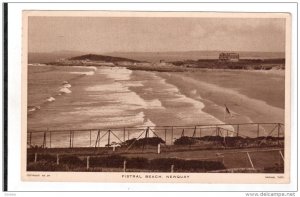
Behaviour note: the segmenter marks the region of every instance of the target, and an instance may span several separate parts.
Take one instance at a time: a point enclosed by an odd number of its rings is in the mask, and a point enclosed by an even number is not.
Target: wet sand
[[[205,107],[203,109],[204,112],[208,113],[222,121],[229,124],[240,123],[253,123],[251,122],[259,123],[284,123],[284,109],[274,106],[268,104],[269,102],[264,100],[260,100],[255,98],[251,98],[247,95],[241,93],[233,88],[223,87],[219,85],[214,84],[203,81],[200,73],[158,73],[156,74],[166,79],[167,82],[174,85],[179,88],[180,91],[187,96],[200,101],[204,103]],[[225,103],[230,110],[232,117],[228,114],[225,113]],[[262,132],[268,133],[268,128],[264,128]],[[242,83],[240,82],[235,80],[235,83]],[[207,76],[211,73],[206,73]],[[264,84],[260,84],[263,86]]]

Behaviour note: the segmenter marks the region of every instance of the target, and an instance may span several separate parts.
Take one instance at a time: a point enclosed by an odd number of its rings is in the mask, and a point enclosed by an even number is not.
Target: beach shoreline
[[[214,84],[202,81],[200,76],[198,79],[188,76],[183,73],[158,73],[156,74],[165,79],[169,83],[175,85],[179,89],[181,93],[189,97],[204,103],[205,107],[201,110],[213,116],[219,120],[227,124],[252,123],[284,123],[284,109],[277,107],[269,105],[266,101],[264,101],[249,97],[249,96],[230,88],[221,87]],[[230,115],[226,111],[225,104],[230,111]]]

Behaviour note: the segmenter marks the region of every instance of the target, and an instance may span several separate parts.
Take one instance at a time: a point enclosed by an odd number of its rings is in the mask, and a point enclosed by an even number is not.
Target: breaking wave
[[[95,73],[95,71],[90,71],[86,72],[69,72],[72,74],[76,74],[89,75],[94,75]]]
[[[50,98],[46,99],[48,102],[52,102],[56,100],[55,99],[54,97],[48,97]]]

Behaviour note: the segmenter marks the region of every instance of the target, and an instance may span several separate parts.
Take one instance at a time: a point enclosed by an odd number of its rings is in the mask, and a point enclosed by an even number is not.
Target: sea
[[[140,71],[133,71],[123,67],[91,67],[69,66],[61,66],[38,64],[33,64],[28,66],[28,84],[27,129],[30,139],[29,145],[42,146],[45,142],[47,147],[66,147],[70,146],[70,136],[73,135],[72,147],[81,146],[85,147],[98,146],[104,146],[108,143],[118,143],[122,141],[143,136],[144,128],[151,127],[147,136],[158,136],[165,140],[168,145],[172,143],[184,133],[186,135],[193,135],[195,125],[208,124],[219,124],[224,123],[208,113],[203,112],[204,104],[200,101],[189,97],[185,95],[174,85],[167,83],[165,79],[159,76],[156,72]],[[174,128],[172,135],[170,131],[170,127],[162,127],[158,130],[158,126],[183,126]],[[108,130],[113,131],[110,135],[110,142],[107,142],[108,138]],[[100,143],[96,144],[97,135]],[[71,134],[70,131],[76,131]],[[45,135],[44,131],[48,131]]]

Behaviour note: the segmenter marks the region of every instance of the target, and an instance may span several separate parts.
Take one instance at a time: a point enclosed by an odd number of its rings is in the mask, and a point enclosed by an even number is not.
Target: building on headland
[[[222,62],[238,62],[239,60],[239,55],[238,53],[234,53],[230,52],[231,53],[223,53],[225,52],[219,54],[219,61]]]

